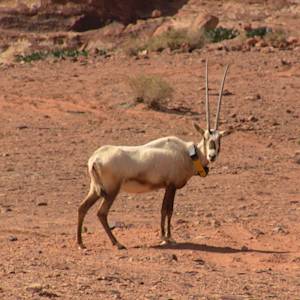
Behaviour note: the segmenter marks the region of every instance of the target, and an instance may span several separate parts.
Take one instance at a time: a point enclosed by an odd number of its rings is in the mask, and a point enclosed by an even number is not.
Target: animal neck
[[[206,148],[205,141],[203,138],[200,143],[196,146],[198,156],[201,163],[203,167],[207,166],[209,163],[209,162],[206,157],[207,157],[206,152]]]

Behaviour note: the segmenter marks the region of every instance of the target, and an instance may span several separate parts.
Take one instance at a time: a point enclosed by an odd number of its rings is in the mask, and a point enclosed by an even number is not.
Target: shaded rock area
[[[179,8],[186,2],[185,0],[171,1],[166,1],[158,0],[146,2],[135,0],[122,1],[114,0],[97,0],[83,1],[73,0],[69,1],[61,0],[57,0],[17,1],[1,1],[0,8],[0,28],[5,29],[18,29],[24,31],[36,32],[63,31],[68,31],[70,30],[80,32],[100,28],[109,23],[115,21],[125,24],[133,23],[138,19],[143,19],[151,17],[168,15],[176,13]]]

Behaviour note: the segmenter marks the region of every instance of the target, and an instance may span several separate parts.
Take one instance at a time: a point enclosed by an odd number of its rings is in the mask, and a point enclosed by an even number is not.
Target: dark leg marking
[[[166,188],[161,211],[161,237],[163,241],[164,242],[168,242],[172,241],[171,234],[171,220],[173,212],[174,198],[175,198],[176,188],[172,185],[171,185]],[[167,236],[165,233],[165,226],[166,216],[167,218]]]
[[[91,188],[87,196],[82,202],[79,207],[78,212],[78,218],[77,237],[77,242],[78,246],[82,249],[86,248],[85,247],[82,241],[82,227],[85,216],[90,208],[94,205],[99,198],[99,197],[94,190],[94,189]]]
[[[108,214],[111,207],[119,191],[119,188],[118,190],[114,192],[109,194],[107,193],[104,194],[104,198],[98,211],[97,215],[106,233],[111,241],[113,245],[116,245],[118,249],[126,249],[123,245],[119,243],[115,236],[113,234],[109,226],[107,219]]]

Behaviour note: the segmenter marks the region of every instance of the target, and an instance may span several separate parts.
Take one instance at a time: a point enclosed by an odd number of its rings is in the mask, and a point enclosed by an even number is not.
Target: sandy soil
[[[273,53],[204,50],[188,54],[151,54],[149,59],[138,60],[118,55],[105,58],[88,59],[85,63],[66,60],[57,62],[47,61],[1,68],[0,76],[0,223],[0,299],[223,299],[300,299],[300,195],[299,180],[300,54],[297,49],[292,51],[277,50]],[[112,247],[96,217],[97,206],[91,209],[85,223],[86,231],[83,236],[88,249],[84,252],[77,249],[75,239],[78,206],[88,191],[89,180],[86,169],[87,159],[95,149],[104,144],[140,144],[162,136],[173,135],[196,142],[199,138],[192,125],[195,120],[205,127],[204,96],[204,61],[207,56],[210,61],[211,95],[216,94],[225,64],[232,63],[225,89],[229,92],[223,99],[221,129],[231,129],[232,133],[223,139],[221,155],[206,179],[195,177],[177,194],[173,222],[174,237],[178,243],[168,247],[159,247],[159,221],[163,191],[140,195],[120,194],[111,211],[110,222],[116,225],[115,234],[128,249],[120,252]],[[167,112],[148,111],[143,105],[134,106],[128,82],[128,77],[139,74],[159,74],[175,87],[175,94]]]

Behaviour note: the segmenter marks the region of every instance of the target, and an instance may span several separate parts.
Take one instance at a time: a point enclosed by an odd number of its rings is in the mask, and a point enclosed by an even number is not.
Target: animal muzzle
[[[216,159],[216,155],[214,154],[210,154],[209,153],[208,158],[210,162],[214,162]]]

